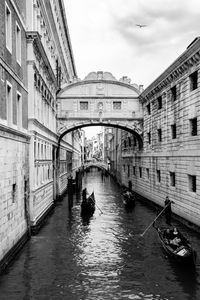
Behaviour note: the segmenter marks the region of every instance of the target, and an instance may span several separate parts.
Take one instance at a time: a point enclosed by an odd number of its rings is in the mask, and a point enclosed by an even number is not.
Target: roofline
[[[182,54],[159,76],[141,93],[140,97],[143,98],[145,97],[155,89],[160,83],[164,82],[167,78],[171,77],[172,80],[173,78],[173,73],[178,67],[183,66],[184,63],[197,52],[200,52],[200,37],[198,37],[193,40]]]
[[[65,10],[65,6],[64,5],[63,0],[59,0],[59,4],[61,9],[60,10],[63,21],[64,29],[66,36],[67,41],[70,54],[74,76],[77,77],[77,72],[76,70],[74,57],[71,43],[69,31],[67,21]]]
[[[123,86],[130,89],[134,91],[138,94],[139,97],[140,93],[140,90],[135,87],[129,84],[124,83],[124,82],[112,80],[106,80],[104,79],[100,80],[94,79],[96,80],[84,80],[75,82],[70,84],[65,87],[58,93],[57,98],[61,97],[61,94],[67,90],[75,86],[83,85],[88,84],[101,83],[105,83],[119,85]]]

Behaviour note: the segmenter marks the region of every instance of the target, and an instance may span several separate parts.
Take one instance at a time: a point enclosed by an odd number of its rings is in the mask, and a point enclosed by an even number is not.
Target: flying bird
[[[148,25],[142,24],[134,24],[140,28],[145,27]]]

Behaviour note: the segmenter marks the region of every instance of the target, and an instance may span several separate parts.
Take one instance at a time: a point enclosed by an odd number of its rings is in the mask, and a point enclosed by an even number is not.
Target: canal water
[[[162,250],[154,228],[150,228],[142,238],[141,234],[155,217],[155,210],[138,201],[132,211],[126,211],[120,195],[120,190],[112,178],[108,176],[102,180],[100,173],[95,169],[83,178],[83,187],[87,187],[89,193],[94,190],[97,205],[95,213],[88,223],[80,218],[80,196],[74,196],[74,203],[70,212],[68,208],[67,197],[57,206],[45,225],[37,235],[32,237],[9,268],[0,277],[0,299],[18,300],[39,299],[95,300],[152,299],[196,300],[200,299],[200,266],[197,266],[195,271],[184,268],[167,258]],[[190,240],[200,254],[200,240],[198,235],[175,221],[174,223]],[[160,217],[160,223],[164,223],[164,218]]]

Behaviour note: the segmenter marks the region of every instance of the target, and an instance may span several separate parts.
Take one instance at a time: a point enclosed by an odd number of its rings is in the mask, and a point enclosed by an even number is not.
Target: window
[[[6,46],[9,51],[12,52],[12,32],[11,15],[11,11],[6,2],[5,5],[5,25],[6,41]]]
[[[190,90],[192,91],[196,89],[197,89],[198,85],[198,72],[196,71],[194,72],[189,76],[190,82]]]
[[[162,132],[161,128],[157,130],[158,138],[158,142],[161,142],[162,140]]]
[[[142,167],[139,167],[139,175],[141,179],[142,177]]]
[[[149,168],[146,168],[146,174],[148,180],[149,178]]]
[[[20,93],[18,91],[17,93],[17,125],[18,129],[21,129],[22,125],[22,101],[21,97],[22,98]]]
[[[170,185],[174,187],[176,182],[175,181],[175,172],[170,172]]]
[[[88,102],[86,101],[81,101],[80,104],[80,110],[88,110]]]
[[[152,114],[151,113],[151,110],[150,103],[146,106],[148,115]]]
[[[12,186],[12,203],[15,203],[16,201],[16,184],[15,182]]]
[[[12,88],[11,84],[7,82],[6,85],[6,94],[7,110],[7,122],[9,126],[13,123],[12,107]]]
[[[196,136],[197,134],[197,118],[192,118],[194,119],[190,119],[190,133],[192,136]]]
[[[127,175],[129,178],[130,176],[130,166],[128,164],[127,168],[128,166]]]
[[[16,59],[19,64],[21,64],[21,30],[18,24],[16,22]]]
[[[137,167],[133,166],[133,173],[134,177],[136,174],[136,168]]]
[[[113,104],[113,109],[116,110],[121,110],[121,101],[114,101]]]
[[[132,138],[128,137],[128,146],[131,147],[131,139]]]
[[[158,108],[158,109],[162,109],[162,96],[160,96],[157,98]]]
[[[127,143],[125,139],[124,141],[124,148],[128,147],[127,146]]]
[[[157,182],[159,182],[160,184],[161,180],[161,174],[160,170],[157,170]]]
[[[192,175],[188,175],[189,190],[189,191],[194,192],[196,192],[196,176]]]
[[[134,137],[133,142],[134,146],[137,146],[137,139],[138,138]]]
[[[123,169],[125,173],[125,168],[126,170],[125,166],[126,165],[123,165]]]
[[[176,101],[177,97],[177,91],[176,86],[173,86],[171,89],[172,100],[175,101]]]
[[[147,134],[147,139],[149,144],[151,144],[151,133],[149,131]]]
[[[172,139],[176,139],[176,124],[172,124],[174,125],[171,125],[171,133]]]

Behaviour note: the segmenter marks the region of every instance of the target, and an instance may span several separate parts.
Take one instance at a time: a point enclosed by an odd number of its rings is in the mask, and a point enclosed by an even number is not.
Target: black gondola
[[[178,236],[177,237],[173,236],[173,230],[168,228],[161,228],[153,226],[156,228],[158,235],[159,238],[163,248],[168,255],[178,262],[182,264],[186,264],[188,265],[195,266],[196,258],[196,252],[192,247],[188,240],[178,231],[177,232]],[[171,234],[171,236],[168,235]]]
[[[81,207],[81,216],[89,217],[93,215],[95,210],[95,199],[94,192],[92,192],[87,198],[82,200]]]
[[[135,204],[135,197],[133,193],[129,191],[124,191],[122,195],[123,195],[123,201],[124,205],[128,208],[133,208]]]

